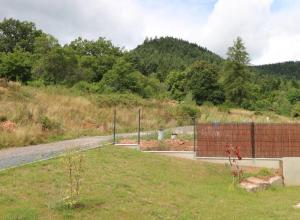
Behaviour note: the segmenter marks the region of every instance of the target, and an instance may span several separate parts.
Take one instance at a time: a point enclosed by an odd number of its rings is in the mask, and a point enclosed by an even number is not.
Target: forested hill
[[[156,73],[160,80],[164,80],[167,74],[172,70],[184,70],[188,66],[198,60],[204,60],[210,63],[219,63],[223,60],[221,57],[205,48],[193,43],[179,39],[171,37],[161,37],[163,38],[147,39],[140,45],[136,48],[130,52],[130,56],[135,62],[139,71],[145,75],[149,75],[152,73]]]
[[[255,69],[260,72],[266,74],[270,74],[287,77],[290,79],[300,79],[300,61],[295,61],[297,62],[291,61],[287,62],[277,63],[272,64],[268,64],[264,65],[254,66],[254,70]]]

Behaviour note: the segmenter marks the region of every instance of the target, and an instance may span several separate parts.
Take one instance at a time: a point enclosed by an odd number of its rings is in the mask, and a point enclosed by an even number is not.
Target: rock
[[[300,209],[300,203],[298,203],[299,204],[292,206],[296,209]]]
[[[254,184],[260,185],[261,187],[265,187],[265,188],[271,185],[269,182],[270,181],[266,181],[255,177],[250,177],[245,180],[247,181]]]
[[[271,177],[268,181],[269,182],[271,186],[283,186],[283,180],[281,176],[273,176],[275,177]]]
[[[5,121],[0,123],[0,128],[4,130],[5,131],[10,132],[14,132],[16,129],[16,123],[15,123],[11,121]]]
[[[245,182],[241,182],[240,185],[241,188],[243,188],[248,192],[254,192],[262,190],[262,188],[258,185],[253,183]]]

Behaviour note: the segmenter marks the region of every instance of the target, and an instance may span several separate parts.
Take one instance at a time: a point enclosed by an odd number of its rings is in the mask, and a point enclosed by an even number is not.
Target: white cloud
[[[115,43],[126,48],[132,48],[143,41],[146,36],[176,36],[197,43],[225,57],[228,46],[232,45],[232,41],[238,36],[242,37],[254,63],[266,63],[290,60],[300,60],[300,2],[295,0],[189,0],[185,1],[177,0],[163,0],[159,1],[145,0],[63,0],[0,0],[0,20],[4,17],[12,17],[24,20],[30,20],[36,23],[38,27],[58,38],[61,43],[66,43],[79,36],[90,39],[94,39],[100,36],[110,39]]]
[[[275,11],[272,10],[272,6],[273,0],[218,0],[212,12],[209,17],[208,21],[202,29],[202,36],[198,39],[210,49],[225,57],[228,47],[237,36],[241,36],[245,43],[248,51],[252,59],[252,63],[258,64],[287,61],[290,60],[300,60],[300,26],[298,25],[300,22],[299,4],[289,1],[289,7],[279,8]]]
[[[249,52],[252,56],[256,57],[261,55],[262,51],[261,49],[267,44],[269,22],[271,15],[271,0],[253,0],[249,1],[241,0],[219,0],[215,5],[214,9],[202,30],[203,35],[200,39],[207,47],[225,57],[228,46],[232,44],[233,40],[238,36],[241,36],[245,42]]]

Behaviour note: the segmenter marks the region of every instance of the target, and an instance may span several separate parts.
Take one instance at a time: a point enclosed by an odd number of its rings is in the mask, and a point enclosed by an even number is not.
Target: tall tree
[[[101,80],[104,74],[111,69],[116,62],[118,58],[122,56],[122,50],[118,47],[114,46],[110,41],[100,37],[95,41],[85,40],[87,39],[78,38],[70,43],[68,46],[74,50],[79,57],[79,65],[83,68],[85,72],[88,72],[94,76],[92,80],[97,82]]]
[[[25,51],[29,52],[33,52],[35,38],[40,36],[42,35],[42,31],[41,30],[37,30],[35,24],[31,22],[24,21],[20,21],[12,18],[6,19],[6,18],[1,22],[0,23],[0,52],[13,52],[13,50],[17,47],[22,49]]]
[[[227,100],[228,100],[240,106],[247,98],[249,94],[249,84],[250,74],[248,69],[248,65],[250,61],[249,56],[242,40],[239,36],[234,42],[233,46],[229,48],[227,53],[228,57],[225,63],[222,81],[223,87],[224,87]]]
[[[73,50],[69,48],[64,48],[57,46],[50,50],[47,54],[37,61],[33,68],[33,74],[36,79],[41,79],[47,84],[63,84],[72,85],[77,82],[81,80],[85,80],[81,73],[78,63],[78,60]]]
[[[0,53],[0,78],[2,77],[8,80],[24,82],[30,81],[31,77],[32,59],[32,55],[28,52],[24,52],[23,50],[19,49],[15,49],[14,52],[4,53]]]
[[[191,91],[192,95],[197,104],[201,104],[206,101],[211,102],[215,104],[221,104],[224,100],[224,92],[218,83],[218,74],[217,70],[215,66],[205,61],[196,61],[191,67],[187,69],[186,74],[187,87]]]

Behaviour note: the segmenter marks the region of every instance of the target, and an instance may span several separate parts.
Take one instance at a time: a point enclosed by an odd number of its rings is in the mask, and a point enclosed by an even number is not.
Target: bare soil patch
[[[148,151],[193,151],[193,141],[176,139],[175,140],[169,139],[167,139],[162,141],[152,140],[141,140],[140,145],[141,150]],[[124,139],[119,141],[119,143],[124,144],[135,144],[136,142],[136,140]]]

